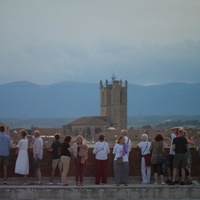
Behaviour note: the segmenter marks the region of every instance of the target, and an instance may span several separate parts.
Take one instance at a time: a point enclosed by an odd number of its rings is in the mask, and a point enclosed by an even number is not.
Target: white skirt
[[[29,163],[28,154],[27,150],[19,150],[18,155],[16,162],[15,169],[15,173],[23,175],[25,175],[29,174]]]

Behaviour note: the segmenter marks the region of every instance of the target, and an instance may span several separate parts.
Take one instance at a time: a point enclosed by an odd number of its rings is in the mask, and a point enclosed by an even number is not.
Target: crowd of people
[[[168,184],[169,185],[173,185],[178,184],[183,185],[187,184],[188,185],[192,184],[190,166],[191,168],[191,156],[189,148],[189,144],[192,142],[188,140],[186,131],[181,128],[174,133],[173,128],[170,133],[169,138],[165,138],[158,132],[151,144],[148,140],[148,136],[144,133],[141,138],[143,140],[135,147],[141,148],[141,153],[142,157],[141,162],[141,167],[142,183],[145,184],[150,183],[151,173],[151,168],[153,168],[154,176],[154,183],[158,185],[158,176],[160,177],[160,181],[162,185]],[[170,139],[171,145],[167,155],[164,149],[164,139]],[[165,182],[164,175],[165,171],[167,174],[168,178]]]
[[[169,137],[171,144],[168,156],[164,149],[164,140],[166,139],[159,131],[152,142],[148,142],[148,134],[142,134],[141,141],[135,147],[141,149],[141,184],[149,184],[151,181],[151,170],[154,174],[154,183],[159,184],[158,178],[160,177],[160,182],[162,185],[166,184],[173,185],[178,184],[183,185],[188,184],[192,184],[190,166],[191,168],[191,157],[188,144],[191,144],[187,136],[187,132],[180,128],[175,134],[172,130]],[[106,142],[104,134],[99,134],[99,141],[96,142],[92,151],[95,157],[95,185],[107,184],[107,177],[108,153],[114,153],[113,168],[116,187],[123,183],[126,187],[129,182],[129,156],[132,147],[130,138],[128,138],[128,130],[124,129],[120,133],[112,152],[110,152],[109,144]],[[62,143],[60,140],[60,134],[56,133],[54,136],[54,141],[48,150],[52,153],[52,171],[49,184],[54,185],[55,171],[58,167],[60,174],[60,181],[57,183],[63,186],[68,186],[68,177],[67,179],[71,158],[74,162],[75,174],[75,184],[78,186],[83,186],[84,170],[88,156],[88,146],[84,142],[84,138],[80,135],[77,136],[75,143],[70,146],[71,136],[67,135]],[[27,185],[27,176],[29,172],[28,143],[28,137],[32,137],[34,139],[33,152],[33,164],[35,172],[35,180],[32,184],[42,185],[42,174],[40,169],[43,158],[43,141],[38,130],[35,131],[33,136],[28,135],[26,130],[22,129],[20,133],[21,137],[16,147],[17,157],[15,167],[15,173],[23,175],[23,185]],[[3,166],[4,172],[4,184],[7,184],[7,167],[9,160],[9,153],[11,146],[10,137],[5,132],[5,128],[2,124],[0,127],[0,162]],[[167,181],[164,180],[165,171],[167,174]]]

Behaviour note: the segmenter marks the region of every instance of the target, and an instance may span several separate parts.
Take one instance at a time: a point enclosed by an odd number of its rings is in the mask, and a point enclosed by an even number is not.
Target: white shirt
[[[113,154],[115,154],[114,160],[117,160],[117,158],[122,156],[123,158],[123,162],[128,162],[128,153],[126,153],[123,157],[122,155],[123,149],[123,145],[121,144],[115,144],[114,148],[113,149]]]
[[[39,138],[35,138],[35,140],[33,148],[33,155],[35,159],[36,157],[36,156],[40,159],[44,158],[43,157],[43,141],[41,137],[37,137]]]
[[[171,133],[171,143],[169,153],[169,155],[175,155],[175,152],[172,148],[173,139],[177,137],[176,136],[174,133]]]
[[[110,154],[110,148],[109,150],[108,143],[106,142],[102,142],[98,141],[100,142],[96,142],[94,146],[93,153],[93,154],[97,154],[95,156],[96,159],[101,160],[107,160],[108,156],[109,152]]]
[[[151,143],[146,141],[141,141],[138,145],[141,150],[141,155],[151,154],[149,153],[151,153],[149,149],[150,149]]]

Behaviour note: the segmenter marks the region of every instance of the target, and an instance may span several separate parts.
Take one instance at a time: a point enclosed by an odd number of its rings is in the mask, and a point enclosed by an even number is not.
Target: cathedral
[[[100,133],[111,128],[118,130],[125,129],[127,128],[127,86],[128,84],[126,80],[123,86],[123,84],[121,80],[116,80],[114,76],[113,75],[112,80],[110,84],[107,79],[104,86],[101,80],[100,83],[100,116],[82,117],[75,120],[66,125],[63,126],[64,135],[65,134],[78,135],[82,135],[87,138],[93,138],[94,136],[95,135]]]

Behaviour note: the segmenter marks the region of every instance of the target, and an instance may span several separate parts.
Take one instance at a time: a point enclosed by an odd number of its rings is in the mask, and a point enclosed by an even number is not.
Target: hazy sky
[[[110,80],[113,73],[115,74],[116,78],[140,85],[160,84],[172,82],[200,82],[200,0],[70,0],[0,0],[0,84],[16,81],[28,81],[39,84],[51,84],[63,81],[76,81],[97,83],[101,80]]]

